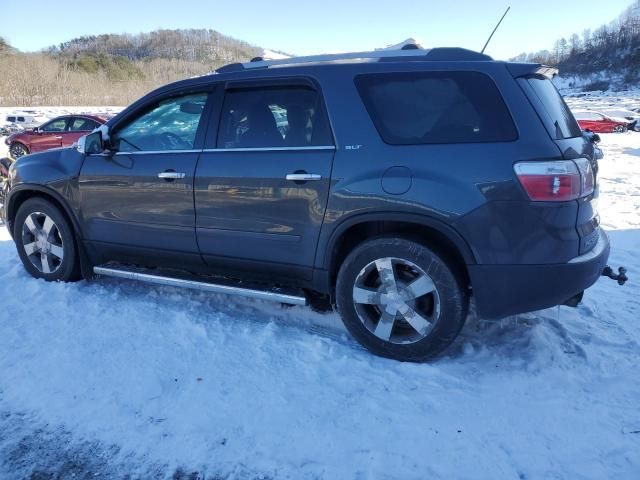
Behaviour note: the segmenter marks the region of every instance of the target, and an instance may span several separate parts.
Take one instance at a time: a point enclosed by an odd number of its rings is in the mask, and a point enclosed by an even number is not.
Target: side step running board
[[[125,279],[140,281],[153,284],[175,287],[192,289],[216,293],[235,295],[295,305],[307,305],[306,297],[266,289],[248,288],[218,283],[214,283],[197,280],[172,277],[153,274],[122,268],[116,268],[100,266],[95,266],[93,270],[95,274]]]

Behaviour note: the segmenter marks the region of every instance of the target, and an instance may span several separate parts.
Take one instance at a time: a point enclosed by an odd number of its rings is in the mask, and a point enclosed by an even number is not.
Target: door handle
[[[158,173],[158,178],[169,180],[176,179],[181,179],[185,178],[186,174],[182,172],[169,171],[166,171]]]
[[[311,173],[292,173],[285,176],[286,180],[291,181],[300,182],[313,181],[317,181],[322,179],[322,175]]]
[[[55,139],[62,139],[62,136],[55,136]]]

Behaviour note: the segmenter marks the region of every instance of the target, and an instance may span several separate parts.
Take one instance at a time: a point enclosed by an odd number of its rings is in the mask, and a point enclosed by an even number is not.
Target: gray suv
[[[77,147],[24,156],[11,168],[3,211],[23,264],[35,278],[69,281],[98,274],[325,308],[337,308],[349,332],[373,353],[402,360],[420,361],[442,352],[456,337],[463,326],[472,297],[480,317],[495,318],[561,304],[576,305],[604,270],[610,247],[596,212],[598,147],[581,130],[549,78],[555,71],[537,64],[505,63],[475,52],[456,48],[414,49],[266,60],[224,66],[213,74],[174,83],[146,95],[78,143]]]

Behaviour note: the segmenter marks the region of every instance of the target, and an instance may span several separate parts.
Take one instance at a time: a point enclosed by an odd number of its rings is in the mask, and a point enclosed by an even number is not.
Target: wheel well
[[[14,193],[15,197],[9,206],[9,210],[7,213],[7,222],[10,229],[13,230],[14,226],[13,226],[15,218],[19,209],[24,202],[31,198],[38,197],[50,202],[56,206],[65,217],[73,229],[77,236],[78,232],[75,223],[64,207],[55,197],[44,192],[33,190],[24,190]]]
[[[452,267],[465,288],[470,285],[470,279],[464,258],[456,244],[439,230],[425,225],[410,222],[392,221],[368,221],[349,227],[335,243],[331,256],[330,277],[331,284],[335,285],[339,269],[345,259],[352,250],[360,244],[375,237],[386,236],[391,234],[415,241],[431,249]]]
[[[15,144],[19,144],[23,146],[27,151],[28,152],[30,151],[29,147],[23,142],[18,140],[14,140],[16,141],[11,142],[10,147]]]

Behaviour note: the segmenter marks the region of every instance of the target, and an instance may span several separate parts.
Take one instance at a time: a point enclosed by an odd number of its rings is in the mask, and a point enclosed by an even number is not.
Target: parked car
[[[0,136],[8,136],[14,133],[20,132],[24,130],[23,128],[18,125],[14,124],[4,124],[0,125]]]
[[[612,118],[624,119],[628,122],[627,125],[628,130],[636,131],[640,131],[640,113],[630,110],[622,108],[618,108],[614,109],[604,109],[600,112]]]
[[[602,113],[586,110],[573,112],[576,119],[581,129],[588,130],[598,133],[619,133],[626,132],[628,129],[629,121],[623,118],[610,117]]]
[[[37,128],[13,134],[5,139],[5,143],[9,146],[9,151],[12,157],[16,159],[26,154],[44,151],[49,149],[70,146],[78,140],[81,136],[85,135],[107,121],[103,117],[92,115],[65,115],[53,119]]]
[[[584,134],[549,78],[555,70],[540,65],[498,62],[485,55],[462,49],[436,48],[329,55],[227,65],[209,75],[173,83],[148,94],[78,142],[77,148],[56,150],[24,157],[11,166],[3,213],[25,269],[36,278],[67,281],[104,275],[323,308],[336,307],[350,333],[373,353],[406,361],[420,361],[444,351],[462,330],[472,295],[480,317],[496,318],[562,304],[575,306],[605,269],[610,244],[598,221],[596,135]]]
[[[34,114],[27,113],[20,112],[22,113],[16,113],[10,114],[5,117],[5,123],[17,125],[25,129],[34,128],[42,124],[47,118],[39,117]]]

